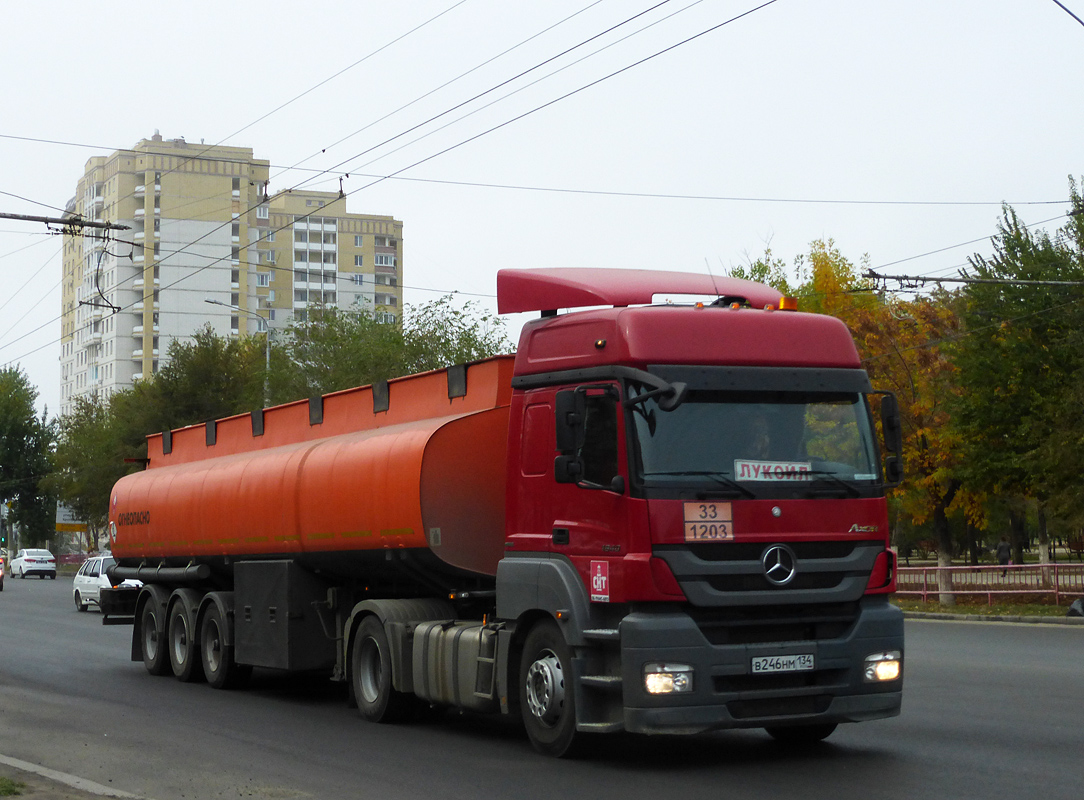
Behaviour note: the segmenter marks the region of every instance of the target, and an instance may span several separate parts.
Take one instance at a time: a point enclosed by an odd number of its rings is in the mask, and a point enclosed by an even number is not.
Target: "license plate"
[[[792,655],[756,657],[752,659],[752,672],[757,674],[787,672],[812,671],[815,667],[814,654],[798,654]]]

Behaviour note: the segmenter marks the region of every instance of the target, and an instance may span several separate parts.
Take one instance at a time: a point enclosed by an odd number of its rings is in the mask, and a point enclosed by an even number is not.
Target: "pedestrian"
[[[1006,567],[1011,563],[1011,547],[1006,536],[1003,535],[996,548],[996,555],[999,565]],[[1007,576],[1007,569],[1003,569],[1002,577]]]

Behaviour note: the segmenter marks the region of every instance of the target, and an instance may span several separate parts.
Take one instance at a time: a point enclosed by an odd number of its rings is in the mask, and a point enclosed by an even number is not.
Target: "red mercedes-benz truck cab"
[[[837,724],[896,715],[901,703],[902,616],[886,597],[894,590],[894,555],[889,549],[884,475],[867,397],[873,391],[846,326],[835,318],[780,309],[781,295],[759,284],[689,275],[667,284],[667,273],[550,271],[502,272],[507,296],[522,292],[523,303],[507,302],[506,310],[540,310],[562,304],[556,287],[567,279],[589,295],[578,302],[615,307],[559,315],[548,314],[524,326],[516,358],[510,417],[506,553],[498,569],[498,617],[513,618],[547,591],[577,663],[574,674],[591,677],[576,688],[581,729],[615,727],[646,733],[689,732],[728,727],[765,727],[779,739],[820,738]],[[633,306],[665,291],[720,295],[713,304]],[[898,417],[891,397],[883,402],[890,449],[898,452]],[[605,702],[608,678],[619,678],[621,704]],[[889,456],[890,478],[898,480],[897,459]]]

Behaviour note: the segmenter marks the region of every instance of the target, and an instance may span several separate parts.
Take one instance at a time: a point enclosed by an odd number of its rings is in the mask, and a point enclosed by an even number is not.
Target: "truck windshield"
[[[646,487],[664,488],[685,485],[748,497],[808,496],[814,493],[837,492],[845,496],[859,496],[878,482],[879,476],[868,411],[863,395],[856,393],[796,392],[751,392],[691,390],[683,403],[671,412],[662,411],[652,399],[630,405],[635,427],[638,474]],[[636,387],[631,387],[630,396],[636,396]]]

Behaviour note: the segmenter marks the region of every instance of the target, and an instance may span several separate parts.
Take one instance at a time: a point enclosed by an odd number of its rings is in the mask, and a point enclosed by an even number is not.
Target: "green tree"
[[[38,394],[20,368],[6,368],[0,371],[0,502],[10,503],[9,521],[19,525],[24,546],[42,545],[55,531],[55,498],[43,481],[49,473],[51,452],[54,440],[54,431],[45,413],[37,417],[35,406]]]
[[[512,351],[513,347],[505,334],[503,321],[470,302],[459,308],[450,295],[428,303],[406,308],[401,325],[378,321],[367,309],[347,310],[335,308],[312,309],[307,319],[291,325],[272,366],[272,396],[276,402],[284,402],[483,358]]]
[[[455,364],[467,363],[495,355],[512,352],[514,348],[506,333],[503,320],[495,315],[485,311],[475,302],[468,302],[461,308],[456,306],[450,294],[420,306],[408,306],[403,323],[403,338],[407,354],[406,371],[412,373],[441,368]]]
[[[138,457],[138,446],[127,452],[119,438],[119,426],[108,405],[95,400],[77,398],[72,411],[58,420],[58,441],[51,474],[48,479],[49,486],[72,512],[75,518],[87,523],[88,528],[85,546],[88,550],[96,549],[99,535],[107,522],[108,498],[113,484],[132,468],[123,461],[127,457]]]
[[[252,410],[263,406],[264,343],[260,337],[233,339],[218,336],[208,327],[197,332],[191,342],[173,342],[168,349],[168,361],[156,375],[110,397],[108,401],[78,400],[72,412],[59,421],[59,435],[49,487],[92,529],[87,545],[92,548],[107,520],[110,491],[116,480],[139,467],[137,462],[146,456],[146,435]]]
[[[1053,235],[1029,230],[1010,207],[1005,207],[994,238],[992,257],[976,255],[969,259],[974,277],[995,283],[968,284],[962,316],[967,335],[959,339],[952,351],[961,391],[952,397],[952,421],[959,435],[962,469],[970,482],[993,495],[1033,498],[1039,502],[1041,558],[1047,558],[1046,508],[1061,514],[1081,514],[1075,451],[1068,443],[1084,441],[1084,425],[1069,408],[1084,395],[1080,371],[1084,364],[1084,220],[1077,216]],[[1082,286],[1024,284],[1019,281],[1081,281]],[[1076,210],[1084,210],[1075,182],[1070,180],[1071,201]],[[1014,535],[1017,559],[1022,555],[1019,537]]]

